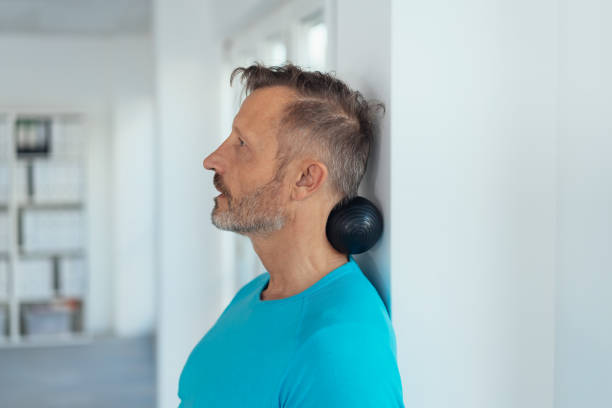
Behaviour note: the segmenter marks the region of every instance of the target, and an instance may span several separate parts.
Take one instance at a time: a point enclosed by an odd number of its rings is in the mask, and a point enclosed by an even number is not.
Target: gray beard
[[[257,188],[255,191],[235,201],[230,197],[226,196],[227,204],[227,209],[221,210],[218,204],[218,198],[215,198],[215,206],[211,213],[211,220],[214,226],[222,230],[234,232],[241,234],[251,233],[252,234],[267,234],[282,229],[286,223],[287,218],[285,213],[278,198],[280,198],[277,182],[273,181]]]

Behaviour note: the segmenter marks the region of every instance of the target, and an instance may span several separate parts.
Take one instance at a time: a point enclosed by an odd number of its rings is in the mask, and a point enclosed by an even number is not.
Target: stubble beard
[[[267,234],[282,229],[286,223],[287,217],[281,201],[281,183],[276,179],[260,187],[245,196],[238,198],[232,197],[226,194],[224,198],[215,198],[215,205],[211,213],[211,219],[214,226],[222,230],[230,231],[242,234]],[[218,203],[218,199],[225,199],[227,202],[227,208],[221,209]]]

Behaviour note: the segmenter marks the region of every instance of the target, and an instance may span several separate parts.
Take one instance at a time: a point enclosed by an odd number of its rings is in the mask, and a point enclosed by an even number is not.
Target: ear
[[[299,173],[297,182],[293,185],[292,198],[296,200],[302,200],[312,195],[325,181],[328,175],[328,169],[322,162],[310,161],[305,163],[304,163]]]

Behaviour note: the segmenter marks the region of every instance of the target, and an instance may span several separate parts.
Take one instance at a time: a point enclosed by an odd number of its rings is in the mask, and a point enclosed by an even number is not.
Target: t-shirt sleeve
[[[281,385],[280,396],[280,406],[284,408],[323,408],[327,407],[376,408],[404,408],[400,375],[396,360],[394,344],[391,339],[378,329],[355,324],[340,324],[321,329],[312,335],[300,346],[291,362]]]

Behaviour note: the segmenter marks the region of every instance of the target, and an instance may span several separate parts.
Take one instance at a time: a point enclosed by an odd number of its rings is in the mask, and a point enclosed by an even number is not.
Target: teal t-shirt
[[[260,294],[267,286],[270,277],[267,271],[259,275],[240,289],[212,327],[191,351],[180,377],[178,394],[181,408],[194,407],[252,408],[261,407],[307,408],[344,407],[358,408],[363,407],[389,408],[404,407],[400,376],[396,358],[396,339],[387,311],[376,290],[362,272],[350,254],[346,263],[330,272],[306,290],[290,297],[273,300],[260,300]]]

